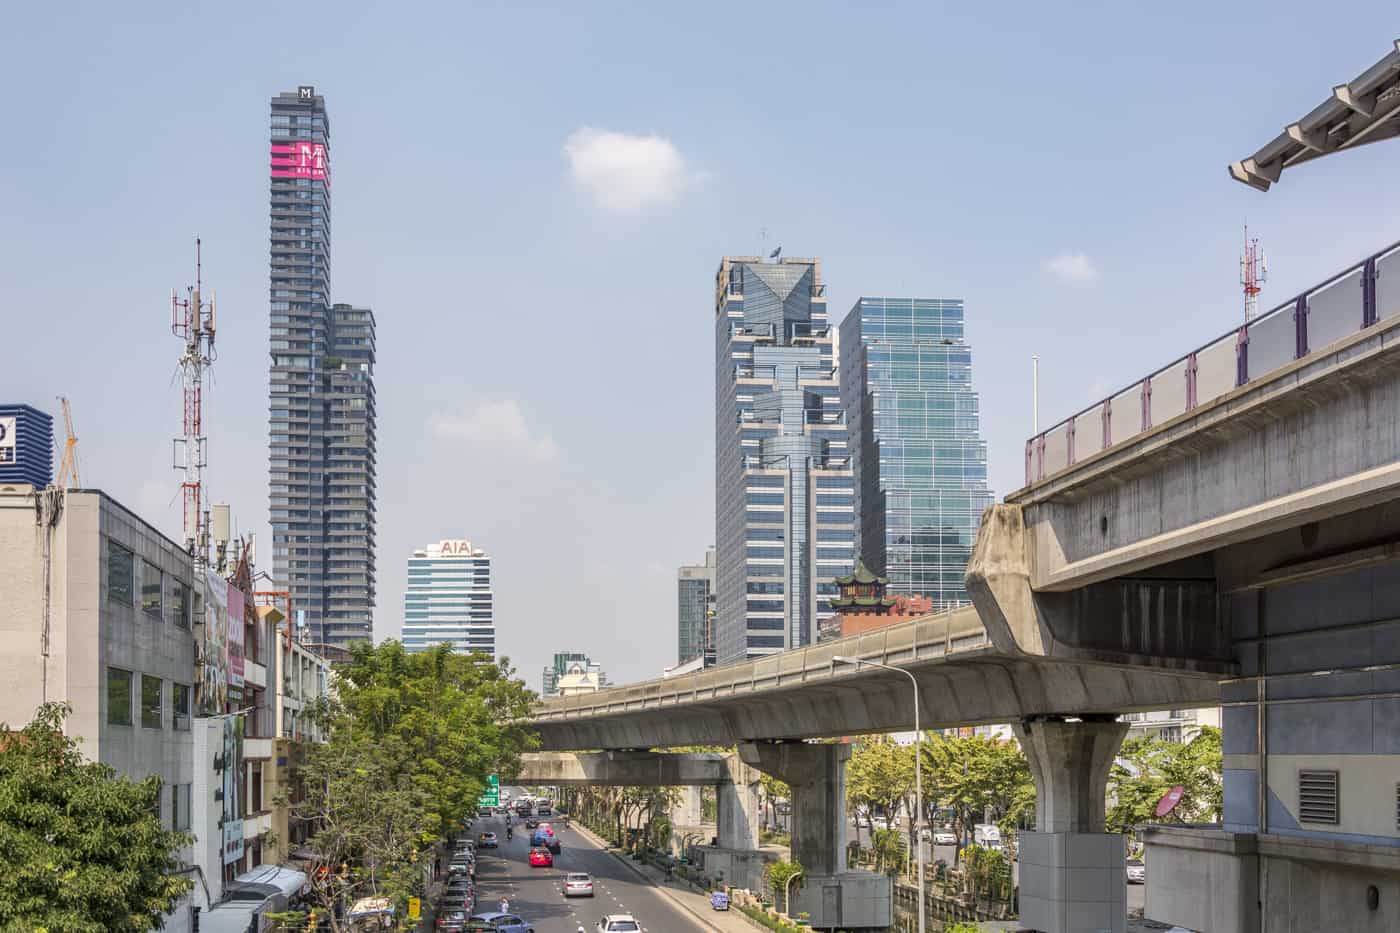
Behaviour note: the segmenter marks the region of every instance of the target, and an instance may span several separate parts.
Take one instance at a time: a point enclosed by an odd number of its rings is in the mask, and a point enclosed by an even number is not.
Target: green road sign
[[[498,775],[493,773],[488,778],[488,787],[484,793],[478,797],[478,807],[499,807],[500,801],[499,779]]]

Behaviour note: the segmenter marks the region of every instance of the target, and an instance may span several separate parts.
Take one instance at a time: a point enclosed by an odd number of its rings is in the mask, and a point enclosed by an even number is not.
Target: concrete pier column
[[[759,785],[761,774],[735,756],[729,756],[726,760],[729,781],[717,784],[717,845],[723,849],[756,850],[759,845]]]
[[[674,826],[690,828],[698,827],[703,823],[702,788],[698,786],[683,786],[679,788],[679,801],[669,814],[669,818]]]
[[[792,789],[791,838],[792,855],[810,875],[836,875],[846,871],[846,794],[845,765],[851,754],[851,746],[843,744],[811,744],[789,742],[785,743],[752,743],[739,745],[740,758],[758,769],[787,783]]]
[[[1115,721],[1068,722],[1052,719],[1026,721],[1012,726],[1027,757],[1037,791],[1036,832],[1020,833],[1020,917],[1023,928],[1048,933],[1122,933],[1126,928],[1125,848],[1121,834],[1105,833],[1105,792],[1110,769],[1129,726]]]

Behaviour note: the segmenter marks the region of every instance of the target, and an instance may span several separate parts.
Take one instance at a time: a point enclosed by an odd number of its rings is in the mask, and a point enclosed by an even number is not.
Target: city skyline
[[[590,15],[559,7],[559,26],[538,36],[541,66],[528,69],[489,37],[526,26],[522,12],[443,10],[440,35],[369,17],[174,8],[149,22],[98,12],[61,18],[34,6],[17,11],[0,68],[15,83],[43,79],[46,94],[15,99],[14,119],[49,141],[45,159],[0,154],[1,307],[22,312],[31,344],[66,348],[66,359],[27,353],[5,372],[3,396],[57,414],[56,395],[71,398],[86,484],[99,486],[179,540],[178,475],[168,469],[181,406],[166,312],[169,286],[187,283],[192,236],[203,236],[206,280],[219,284],[220,352],[206,400],[209,499],[233,503],[270,568],[267,498],[267,100],[278,91],[313,83],[334,110],[335,293],[378,311],[379,492],[396,503],[377,517],[380,552],[376,638],[398,632],[408,552],[441,527],[470,528],[498,560],[497,600],[519,618],[499,650],[532,672],[581,625],[620,681],[651,676],[674,656],[674,571],[713,539],[709,274],[723,252],[822,254],[835,319],[862,294],[960,294],[969,304],[991,484],[1000,495],[1020,485],[1030,421],[1030,352],[1040,353],[1043,426],[1122,388],[1159,363],[1162,324],[1207,341],[1239,319],[1238,230],[1246,217],[1271,257],[1264,309],[1376,248],[1400,195],[1372,180],[1394,159],[1388,146],[1369,147],[1299,167],[1298,180],[1262,196],[1229,179],[1224,168],[1297,117],[1301,106],[1376,58],[1376,36],[1349,23],[1311,21],[1289,2],[1268,21],[1196,5],[1182,13],[1024,9],[1012,31],[958,11],[907,8],[789,18],[776,9],[744,10],[756,29],[788,29],[783,49],[728,48],[733,67],[712,66],[725,17],[698,11],[649,12],[621,23],[621,54],[601,61],[576,37],[601,35]],[[838,35],[886,51],[878,68],[816,70],[800,48]],[[829,122],[814,146],[810,110],[744,108],[760,73],[819,100]],[[1138,158],[1168,124],[1185,128],[1144,186]],[[179,127],[181,155],[149,170],[151,127]],[[455,301],[455,284],[526,281],[485,301]],[[620,190],[606,170],[622,152],[637,152],[639,185]],[[537,585],[544,577],[580,608],[565,621]],[[292,28],[322,37],[290,59],[277,39]],[[1024,137],[1032,131],[1047,149],[1041,171],[1025,172]],[[1117,65],[1142,79],[1104,89],[1101,75]],[[405,173],[433,188],[430,199],[403,195]],[[945,120],[909,120],[930,99],[942,103]],[[1316,50],[1280,70],[1279,49]],[[587,404],[570,392],[584,368],[591,388]],[[746,140],[737,148],[714,129],[728,121]],[[636,82],[638,72],[685,76],[659,85]],[[60,41],[74,67],[39,53]],[[197,49],[181,39],[194,33],[221,37]],[[440,120],[469,101],[473,120]],[[640,562],[615,561],[642,540]],[[946,125],[968,128],[950,143]]]

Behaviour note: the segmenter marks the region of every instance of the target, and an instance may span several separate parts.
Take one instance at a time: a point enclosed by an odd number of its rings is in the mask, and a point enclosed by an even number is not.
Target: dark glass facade
[[[833,615],[828,601],[835,592],[834,577],[851,572],[855,534],[852,473],[833,357],[833,336],[827,320],[825,289],[817,260],[787,258],[774,262],[755,257],[726,257],[716,278],[716,495],[717,593],[714,633],[718,664],[733,662],[815,642],[820,621]]]
[[[993,501],[987,485],[986,446],[979,433],[978,398],[971,383],[971,350],[965,339],[963,301],[947,299],[861,298],[841,324],[841,394],[851,434],[861,557],[872,570],[889,578],[888,592],[927,595],[936,610],[968,602],[964,576],[983,509]]]
[[[707,552],[704,564],[681,566],[678,570],[678,644],[677,665],[683,664],[702,655],[706,655],[706,667],[714,662],[714,647],[711,614],[715,599],[715,551],[711,549]]]
[[[329,124],[324,99],[308,86],[271,98],[270,128],[270,309],[269,486],[274,576],[290,590],[293,610],[305,619],[312,641],[337,645],[370,638],[375,591],[374,575],[376,418],[373,373],[375,358],[375,320],[370,309],[330,303],[330,167]]]

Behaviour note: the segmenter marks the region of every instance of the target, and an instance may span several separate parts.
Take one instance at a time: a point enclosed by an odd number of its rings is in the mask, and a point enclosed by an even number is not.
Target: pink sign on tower
[[[271,178],[306,178],[316,180],[328,180],[328,173],[326,149],[323,144],[306,142],[284,143],[286,144],[273,143],[270,148],[271,170]]]

